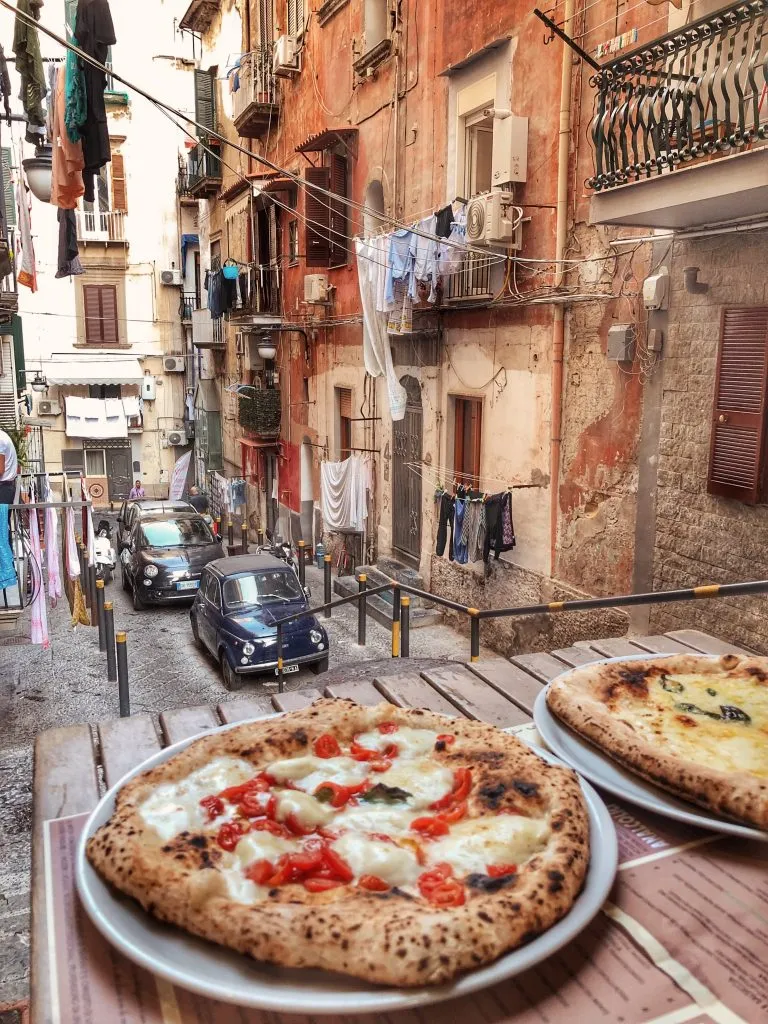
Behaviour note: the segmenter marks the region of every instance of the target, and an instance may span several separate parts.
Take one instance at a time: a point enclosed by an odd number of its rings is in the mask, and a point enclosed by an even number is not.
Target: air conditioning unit
[[[177,356],[170,356],[168,357],[164,357],[164,371],[167,373],[178,373],[185,372],[185,361],[183,357]]]
[[[181,431],[169,431],[167,436],[168,444],[171,446],[182,446],[187,444],[186,433]]]
[[[173,286],[181,286],[183,282],[183,278],[181,270],[177,269],[169,269],[161,272],[161,281],[164,285]]]
[[[40,400],[37,409],[39,415],[50,416],[59,416],[62,410],[60,404],[56,402],[48,400]]]
[[[327,301],[328,297],[328,275],[324,274],[310,274],[304,276],[304,300],[308,303],[323,303]]]
[[[273,55],[273,73],[278,76],[289,77],[300,69],[297,47],[297,38],[292,35],[282,35],[275,41]]]
[[[496,190],[473,197],[468,204],[467,213],[466,235],[468,243],[472,245],[499,244],[518,251],[522,245],[522,211],[514,203],[514,198],[511,192]]]

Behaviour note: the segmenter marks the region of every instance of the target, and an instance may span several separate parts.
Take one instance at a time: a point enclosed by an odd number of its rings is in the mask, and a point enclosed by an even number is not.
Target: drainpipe
[[[552,356],[551,389],[550,485],[551,489],[550,516],[550,575],[554,576],[558,520],[562,419],[563,364],[564,346],[564,305],[557,304],[554,310]],[[558,162],[555,259],[556,263],[555,287],[561,286],[564,277],[562,260],[564,256],[567,228],[568,168],[571,125],[571,86],[572,56],[569,48],[563,44],[562,51]],[[571,36],[574,11],[574,0],[566,0],[563,31]]]

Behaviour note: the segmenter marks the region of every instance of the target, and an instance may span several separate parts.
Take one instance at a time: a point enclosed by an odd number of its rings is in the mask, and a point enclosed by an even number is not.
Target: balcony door
[[[414,377],[406,376],[400,381],[407,391],[407,404],[405,416],[401,421],[393,423],[393,493],[392,497],[393,517],[393,545],[396,554],[412,565],[418,566],[421,552],[422,510],[422,456],[423,414],[420,385]]]

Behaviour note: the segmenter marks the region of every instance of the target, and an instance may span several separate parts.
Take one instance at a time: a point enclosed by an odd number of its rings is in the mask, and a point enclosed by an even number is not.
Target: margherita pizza
[[[387,705],[366,709],[347,700],[322,700],[302,711],[240,726],[199,739],[176,756],[128,782],[117,795],[114,816],[88,842],[88,858],[100,874],[158,918],[263,961],[293,967],[320,967],[391,985],[410,986],[446,982],[459,972],[487,963],[539,935],[567,913],[582,886],[589,861],[589,821],[578,778],[570,770],[543,762],[526,744],[490,726]]]
[[[664,789],[718,813],[727,815],[760,829],[768,829],[768,659],[729,655],[717,658],[691,654],[644,660],[587,665],[553,682],[547,690],[547,703],[552,712],[610,756]]]

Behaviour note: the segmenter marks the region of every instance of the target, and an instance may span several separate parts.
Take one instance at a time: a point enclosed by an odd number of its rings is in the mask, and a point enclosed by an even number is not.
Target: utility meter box
[[[607,346],[607,357],[609,361],[626,362],[632,362],[635,354],[635,343],[636,337],[634,324],[616,324],[609,328]]]
[[[154,401],[156,398],[156,382],[155,377],[151,375],[144,376],[141,386],[141,396],[144,401]]]

